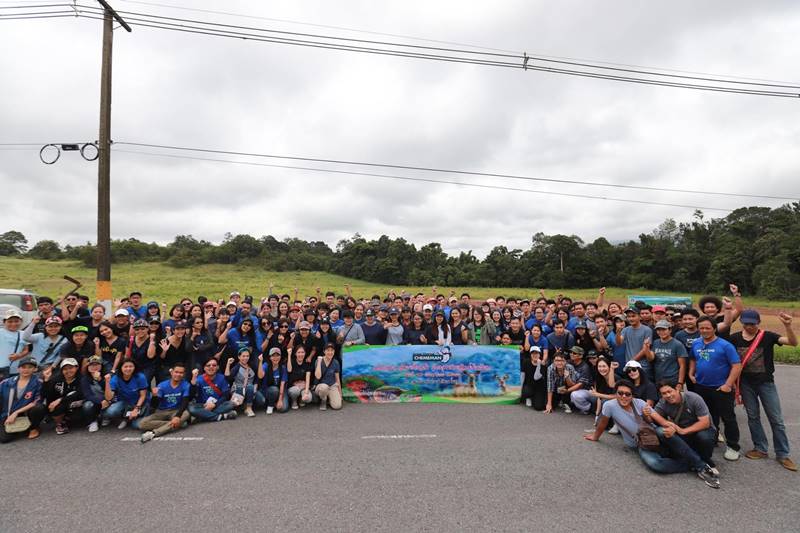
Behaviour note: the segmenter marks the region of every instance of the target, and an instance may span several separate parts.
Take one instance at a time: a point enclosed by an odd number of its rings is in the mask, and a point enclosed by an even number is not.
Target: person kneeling
[[[209,359],[204,366],[204,373],[199,377],[193,373],[191,384],[196,390],[193,403],[188,406],[189,414],[201,421],[218,421],[236,418],[235,404],[228,400],[230,388],[228,383],[224,376],[218,373],[218,364],[216,359]]]
[[[332,409],[337,410],[342,408],[342,393],[340,377],[340,367],[338,361],[334,360],[335,348],[335,344],[328,342],[324,348],[324,357],[317,358],[314,374],[317,383],[314,389],[314,397],[319,399],[320,403],[320,410],[326,410],[328,401]]]
[[[34,373],[37,368],[37,361],[29,355],[19,360],[18,368],[19,375],[0,382],[0,443],[7,443],[16,438],[27,435],[29,440],[39,437],[39,426],[44,418],[46,409],[41,403],[42,395],[42,383]]]
[[[141,442],[143,443],[182,427],[188,424],[190,415],[187,409],[191,394],[191,388],[190,383],[184,380],[185,370],[184,364],[180,362],[175,362],[170,369],[170,379],[162,382],[154,389],[152,402],[155,409],[152,414],[143,418],[139,424],[139,428],[144,431],[141,436]],[[196,368],[193,372],[193,377],[200,373]]]
[[[638,448],[640,457],[646,466],[655,472],[664,473],[684,472],[692,470],[710,487],[719,489],[719,480],[717,471],[702,460],[691,460],[691,464],[683,458],[689,457],[685,448],[678,453],[681,459],[662,457],[657,449],[661,448],[662,441],[667,439],[663,429],[655,430],[643,417],[652,415],[652,411],[644,400],[633,397],[634,384],[627,380],[621,380],[615,384],[616,398],[605,403],[602,408],[601,415],[594,433],[585,435],[584,438],[591,441],[599,441],[611,418],[618,427],[625,443],[630,448]],[[680,449],[680,444],[676,440],[673,446]],[[670,453],[675,453],[670,446]]]

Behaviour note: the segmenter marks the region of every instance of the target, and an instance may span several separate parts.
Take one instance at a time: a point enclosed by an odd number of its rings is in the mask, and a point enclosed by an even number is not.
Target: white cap
[[[12,309],[7,310],[4,317],[4,321],[13,318],[17,318],[21,319],[22,317],[20,311],[14,308],[10,308]]]
[[[62,360],[59,366],[61,369],[65,366],[73,366],[77,367],[79,366],[77,360],[73,358],[67,358]]]
[[[423,311],[424,311],[428,310],[433,311],[433,306],[430,304],[425,304],[423,307]]]
[[[232,297],[236,296],[240,296],[240,293],[237,291],[232,291],[229,296]]]
[[[634,360],[630,360],[625,364],[624,369],[633,368],[641,369],[643,367],[642,366],[638,361]]]
[[[114,314],[114,316],[129,316],[129,312],[125,309],[118,309]]]
[[[541,348],[538,346],[532,346],[530,351],[539,352],[541,353]]]

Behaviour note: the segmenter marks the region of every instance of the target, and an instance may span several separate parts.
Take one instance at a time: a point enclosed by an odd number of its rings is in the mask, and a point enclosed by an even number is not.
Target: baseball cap
[[[596,350],[589,350],[587,354],[586,355],[587,358],[597,358],[598,356],[598,354]]]
[[[129,312],[125,309],[118,309],[114,314],[115,318],[117,316],[129,316]]]
[[[662,305],[656,305],[652,307],[652,312],[655,313],[659,312],[664,313],[666,312],[666,307]]]
[[[230,301],[226,304],[226,307],[230,307],[231,306],[235,307],[239,306],[235,303],[236,302]]]
[[[666,320],[663,319],[658,321],[655,325],[655,329],[671,329],[672,326],[670,322]]]
[[[433,306],[430,304],[425,304],[423,307],[423,311],[433,311]]]
[[[175,321],[173,330],[174,329],[185,328],[189,327],[187,325],[187,322],[184,320],[177,320],[179,321]]]
[[[579,346],[573,346],[570,350],[571,353],[577,354],[583,356],[584,354],[584,349]]]
[[[755,325],[760,323],[760,314],[754,309],[745,309],[740,316],[740,320],[742,324]]]
[[[230,293],[229,297],[240,296],[240,294],[239,292],[234,290]]]
[[[159,308],[159,304],[155,301],[151,301],[147,303],[146,307],[147,309],[154,308]]]
[[[374,316],[374,313],[372,309],[369,309],[365,312],[365,316]]]
[[[311,324],[307,321],[301,321],[298,329],[311,329]],[[270,354],[271,352],[273,350],[270,350]]]
[[[88,363],[89,365],[94,364],[102,364],[103,361],[101,357],[96,355],[92,356],[88,358]]]
[[[66,358],[61,361],[61,362],[59,367],[62,368],[66,366],[73,366],[77,367],[79,366],[77,361],[73,358]]]
[[[88,331],[88,327],[80,325],[79,325],[72,328],[71,331],[72,334],[79,333],[84,333],[88,334],[89,330]]]
[[[277,347],[274,347],[269,350],[269,355],[272,356],[272,355],[277,353],[277,354],[281,355],[281,349]]]
[[[587,325],[585,321],[581,319],[580,319],[575,322],[575,328],[582,328],[586,329]]]
[[[390,307],[389,313],[390,315],[395,314],[395,315],[399,314],[399,310],[397,308],[393,307],[391,309]]]
[[[146,328],[148,327],[148,323],[146,320],[142,319],[138,319],[134,321],[133,326],[134,329],[141,328]]]
[[[631,368],[641,369],[643,367],[642,366],[638,361],[634,360],[629,360],[625,365],[623,370],[627,370]]]
[[[331,347],[335,349],[336,347],[335,343],[331,342],[326,342],[324,346],[324,349],[326,349],[329,347]]]
[[[541,348],[538,346],[532,346],[530,350],[530,351],[534,352],[538,352],[541,353]]]
[[[21,367],[27,365],[31,365],[38,368],[38,364],[36,360],[31,356],[25,356],[18,361],[18,366]]]
[[[22,317],[21,312],[13,308],[8,310],[4,316],[4,321],[13,318],[17,318],[21,319]]]
[[[637,314],[637,315],[640,314],[640,310],[638,307],[632,306],[630,306],[626,308],[624,312],[626,314],[630,313]]]
[[[161,322],[161,320],[159,316],[151,316],[148,321],[149,321],[149,324],[160,324]]]
[[[45,325],[55,324],[60,325],[62,324],[62,321],[60,317],[55,316],[51,316],[45,321]]]

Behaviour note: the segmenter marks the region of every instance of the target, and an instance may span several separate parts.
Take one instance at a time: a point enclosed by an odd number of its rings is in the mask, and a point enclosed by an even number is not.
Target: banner
[[[691,297],[687,296],[628,296],[628,305],[632,306],[635,302],[640,301],[653,306],[658,305],[679,307],[677,308],[691,307],[692,302]]]
[[[518,402],[520,394],[520,357],[519,346],[447,346],[425,345],[375,346],[356,345],[343,349],[343,395],[345,400],[353,402],[376,403],[404,402],[509,404]]]

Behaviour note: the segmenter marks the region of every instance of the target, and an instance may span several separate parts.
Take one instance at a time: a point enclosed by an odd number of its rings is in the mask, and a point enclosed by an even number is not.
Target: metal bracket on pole
[[[128,32],[132,32],[132,29],[130,27],[114,9],[104,0],[97,0],[106,11],[110,13],[115,20]]]
[[[530,57],[528,56],[526,52],[524,52],[523,58],[523,64],[522,66],[524,70],[527,70]]]

